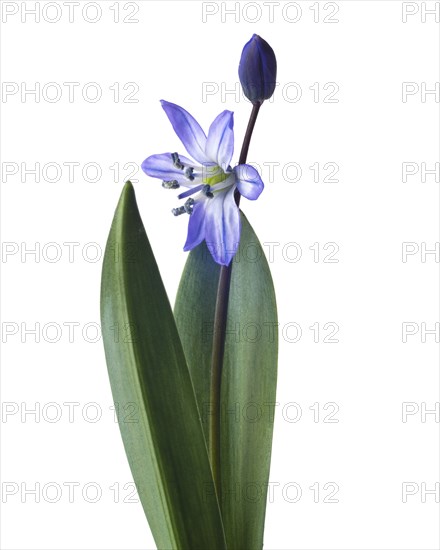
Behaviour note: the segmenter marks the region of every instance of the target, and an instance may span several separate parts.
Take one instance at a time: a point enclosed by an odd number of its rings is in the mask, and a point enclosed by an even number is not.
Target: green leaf
[[[213,482],[208,456],[193,388],[172,311],[138,210],[132,185],[128,181],[124,188],[114,217],[105,252],[101,288],[101,317],[107,365],[121,433],[127,456],[142,504],[158,548],[163,549],[205,549],[226,550],[224,534],[217,498],[213,490]]]
[[[277,372],[278,328],[275,295],[270,271],[262,248],[251,226],[242,213],[242,231],[239,249],[233,262],[228,311],[227,333],[222,377],[221,456],[222,516],[229,550],[260,550],[263,545],[264,523],[271,453]],[[175,317],[193,381],[202,418],[206,440],[209,441],[209,394],[213,323],[218,280],[220,268],[212,259],[205,244],[203,243],[190,253],[180,284],[175,306]]]

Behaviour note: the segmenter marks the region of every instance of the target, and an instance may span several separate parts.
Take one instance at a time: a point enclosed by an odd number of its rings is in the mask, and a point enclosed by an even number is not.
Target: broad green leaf
[[[224,363],[222,377],[221,456],[222,516],[229,550],[260,550],[263,545],[264,522],[269,475],[275,401],[277,372],[278,328],[275,295],[270,271],[261,246],[251,226],[242,213],[242,230],[240,247],[233,261]],[[190,253],[180,284],[175,306],[175,317],[192,377],[201,414],[206,440],[209,441],[209,394],[213,323],[218,279],[220,268],[211,258],[206,245],[202,243]]]
[[[106,357],[113,396],[119,415],[119,425],[126,453],[144,510],[159,549],[212,550],[226,550],[224,535],[217,499],[213,491],[213,480],[193,387],[171,308],[138,210],[132,185],[128,181],[123,190],[112,224],[106,248],[103,267],[101,291],[101,316]]]

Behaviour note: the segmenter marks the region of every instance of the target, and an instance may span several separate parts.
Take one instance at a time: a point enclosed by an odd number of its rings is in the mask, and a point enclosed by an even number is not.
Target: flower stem
[[[220,505],[222,505],[221,490],[221,465],[220,461],[221,431],[221,385],[222,371],[225,347],[227,316],[232,269],[233,261],[227,266],[221,266],[218,285],[214,321],[214,328],[211,366],[210,399],[211,408],[209,438],[208,444],[210,461],[215,485]],[[253,131],[261,103],[252,105],[253,106],[241,150],[238,164],[245,164]],[[236,189],[235,194],[235,200],[238,208],[240,201],[241,194]]]
[[[253,105],[253,107],[248,124],[241,150],[238,164],[242,164],[246,163],[249,146],[252,135],[258,114],[262,103],[258,103]]]

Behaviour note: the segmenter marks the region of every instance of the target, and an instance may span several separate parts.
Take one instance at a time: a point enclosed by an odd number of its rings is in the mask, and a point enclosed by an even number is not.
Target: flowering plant
[[[233,112],[225,110],[216,117],[206,134],[191,114],[176,104],[162,100],[162,107],[190,157],[174,152],[149,155],[141,166],[148,176],[160,179],[165,189],[179,189],[178,198],[186,201],[172,210],[173,215],[189,215],[188,232],[183,250],[190,251],[180,283],[174,310],[170,306],[137,206],[132,183],[126,182],[114,216],[104,258],[101,288],[101,314],[105,352],[112,391],[118,414],[130,403],[138,413],[133,422],[119,415],[119,425],[126,453],[142,504],[158,548],[170,549],[231,550],[262,548],[273,429],[273,410],[262,422],[256,422],[251,410],[275,405],[278,340],[275,295],[269,268],[256,235],[240,209],[241,196],[254,201],[262,193],[264,185],[256,169],[246,163],[251,138],[260,107],[275,92],[276,60],[272,48],[260,36],[254,35],[244,47],[239,66],[239,75],[244,93],[252,104],[252,110],[237,165],[231,166],[234,150]],[[260,251],[257,259],[247,260],[243,252],[254,246]],[[130,335],[115,342],[115,324]],[[256,336],[239,337],[246,326],[254,328]],[[261,327],[269,328],[269,339],[261,339]]]

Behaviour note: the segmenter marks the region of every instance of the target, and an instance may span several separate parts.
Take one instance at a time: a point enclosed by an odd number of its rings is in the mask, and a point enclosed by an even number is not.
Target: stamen
[[[171,154],[172,158],[173,164],[176,168],[183,170],[184,169],[184,165],[181,162],[179,156],[177,152]]]
[[[209,184],[205,184],[204,186],[203,184],[202,193],[204,194],[209,198],[213,198],[214,195],[213,194],[211,191],[211,187]]]
[[[175,180],[165,181],[165,179],[162,183],[162,187],[166,189],[176,189],[180,187],[179,183]]]
[[[203,184],[202,184],[195,187],[191,188],[184,192],[178,195],[178,198],[181,199],[185,198],[203,189]]]
[[[185,170],[185,176],[191,181],[193,181],[195,179],[193,174],[194,170],[194,168],[192,167],[187,167]]]
[[[185,211],[189,214],[192,214],[194,206],[195,201],[191,198],[190,198],[185,202],[184,207]]]
[[[172,213],[174,216],[178,216],[185,213],[186,211],[184,206],[180,206],[182,207],[174,208],[172,209]]]
[[[191,198],[189,198],[182,207],[174,208],[173,207],[172,212],[174,216],[178,216],[185,213],[190,214],[192,214],[195,201]]]

